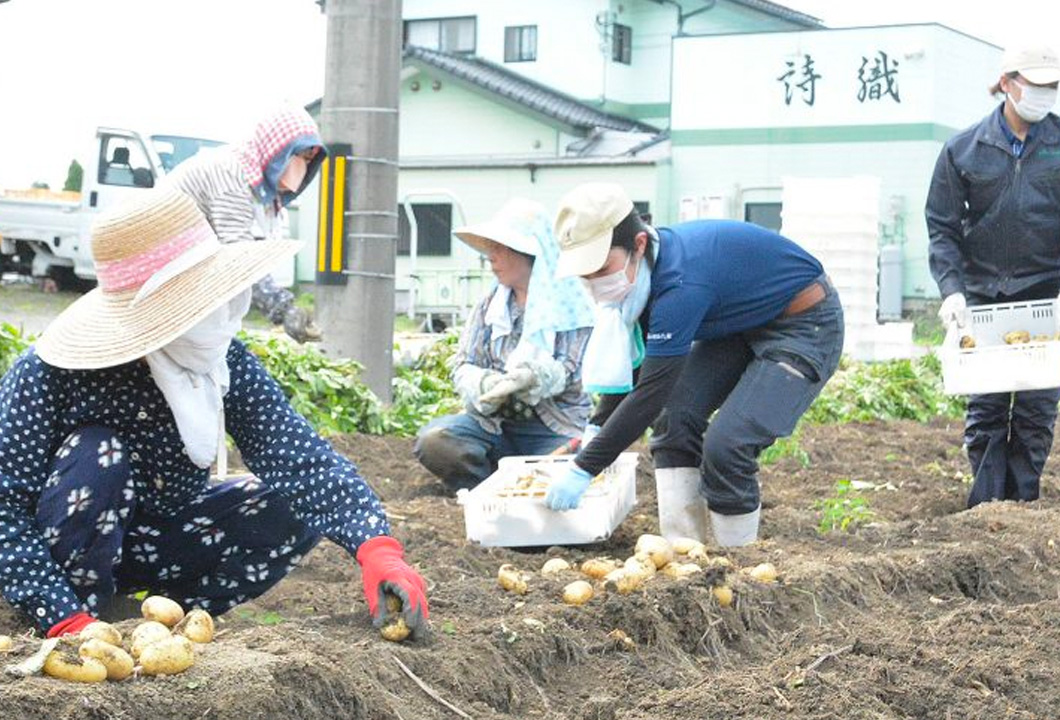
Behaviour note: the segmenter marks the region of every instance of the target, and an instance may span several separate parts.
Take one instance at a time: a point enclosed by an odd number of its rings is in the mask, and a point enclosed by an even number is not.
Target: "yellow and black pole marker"
[[[328,147],[328,156],[322,164],[320,171],[320,199],[318,223],[316,283],[326,285],[345,285],[348,277],[345,272],[347,185],[348,173],[347,164],[353,148],[348,144],[333,144]]]

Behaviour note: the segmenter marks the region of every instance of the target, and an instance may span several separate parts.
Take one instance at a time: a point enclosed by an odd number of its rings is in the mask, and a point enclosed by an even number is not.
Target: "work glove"
[[[391,593],[402,601],[401,615],[415,638],[426,632],[429,610],[426,595],[426,584],[422,577],[403,560],[404,549],[397,540],[389,536],[378,536],[363,543],[357,550],[356,557],[361,566],[363,586],[370,614],[376,627],[381,627],[387,622],[389,613],[385,600],[386,593]]]
[[[582,496],[591,483],[593,476],[573,462],[570,462],[563,476],[552,482],[547,493],[545,502],[548,507],[554,510],[566,510],[576,508]]]
[[[527,360],[508,367],[509,374],[517,369],[530,371],[532,381],[525,387],[516,392],[516,397],[528,405],[535,406],[545,398],[554,396],[560,393],[565,389],[567,382],[567,373],[563,363],[553,358],[549,357],[535,360]]]
[[[581,448],[587,447],[600,432],[602,428],[598,425],[589,422],[584,428],[580,443]]]
[[[47,638],[53,638],[68,635],[76,635],[89,625],[97,621],[98,619],[84,612],[80,612],[66,618],[50,628],[47,633]]]
[[[532,371],[525,366],[521,366],[504,373],[501,377],[488,391],[483,393],[478,400],[483,403],[500,407],[512,395],[530,386],[534,378]]]
[[[291,305],[284,313],[282,324],[287,334],[299,343],[304,343],[308,341],[319,341],[322,336],[321,330],[315,324],[307,310]]]
[[[965,296],[958,292],[947,296],[943,301],[938,312],[938,317],[947,328],[954,326],[963,327],[967,324],[967,306]]]
[[[504,398],[498,402],[493,402],[486,399],[496,385],[501,382],[505,374],[494,370],[485,370],[481,375],[478,385],[478,393],[472,392],[469,397],[470,403],[474,409],[483,415],[489,416],[495,413],[503,403]]]

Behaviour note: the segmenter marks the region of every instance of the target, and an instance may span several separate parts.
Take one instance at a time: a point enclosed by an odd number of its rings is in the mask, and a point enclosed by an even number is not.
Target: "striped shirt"
[[[496,291],[495,287],[476,305],[463,330],[457,352],[453,355],[454,383],[465,397],[469,387],[477,392],[483,370],[504,371],[507,358],[517,346],[522,334],[524,313],[512,297],[508,302],[512,320],[511,333],[498,338],[492,338],[492,328],[485,320],[486,311]],[[558,395],[542,399],[534,408],[536,415],[550,429],[558,434],[570,437],[580,436],[587,421],[592,404],[581,383],[581,362],[592,327],[584,327],[573,330],[556,333],[554,358],[562,363],[567,375],[566,386]],[[486,416],[479,413],[468,403],[467,412],[488,432],[500,434],[502,417]]]

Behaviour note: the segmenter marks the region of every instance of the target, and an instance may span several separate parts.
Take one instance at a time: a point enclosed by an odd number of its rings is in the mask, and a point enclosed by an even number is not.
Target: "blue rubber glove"
[[[583,494],[592,481],[592,475],[575,464],[571,462],[563,476],[552,483],[546,497],[546,503],[552,510],[567,510],[577,507]]]

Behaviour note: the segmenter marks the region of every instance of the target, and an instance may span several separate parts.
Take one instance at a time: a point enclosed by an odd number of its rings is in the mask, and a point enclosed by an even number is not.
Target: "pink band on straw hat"
[[[172,261],[194,247],[207,243],[211,243],[219,248],[215,235],[204,218],[195,225],[175,235],[171,238],[141,253],[107,262],[97,262],[96,268],[99,285],[104,293],[115,293],[140,287],[153,275]]]

